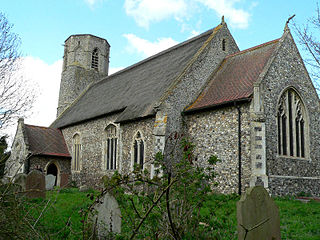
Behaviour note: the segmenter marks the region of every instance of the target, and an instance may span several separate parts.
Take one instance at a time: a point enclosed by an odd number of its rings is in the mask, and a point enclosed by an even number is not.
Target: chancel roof
[[[67,109],[56,120],[51,127],[59,128],[108,114],[118,112],[119,115],[115,122],[121,122],[146,117],[155,114],[153,107],[155,104],[184,69],[192,58],[203,45],[210,35],[218,29],[217,27],[206,32],[196,37],[177,45],[116,73],[107,77],[92,85]]]
[[[69,153],[68,149],[63,136],[60,130],[58,129],[29,125],[25,124],[24,126],[25,136],[27,139],[29,149],[33,155],[45,155],[54,156],[67,157],[71,157]]]
[[[227,56],[223,61],[217,70],[212,76],[207,86],[193,103],[185,109],[185,112],[190,112],[236,101],[248,99],[253,95],[253,85],[258,79],[268,61],[271,57],[280,39],[275,40],[271,41],[246,50]]]

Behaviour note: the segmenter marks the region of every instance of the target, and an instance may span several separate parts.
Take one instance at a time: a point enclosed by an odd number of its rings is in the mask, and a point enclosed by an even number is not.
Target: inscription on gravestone
[[[94,221],[97,221],[97,230],[98,235],[99,239],[103,239],[111,232],[116,233],[120,233],[121,231],[121,212],[117,201],[113,196],[108,193],[103,197],[102,202],[103,203],[99,203],[95,208],[97,212],[97,220],[94,217]]]
[[[45,177],[42,172],[41,172],[37,170],[32,170],[28,175],[26,179],[26,195],[31,198],[44,198],[46,197],[45,186]]]
[[[266,190],[261,186],[255,186],[255,187],[248,188],[246,192],[237,203],[238,236],[238,240],[281,240],[280,229],[280,221],[278,208]]]

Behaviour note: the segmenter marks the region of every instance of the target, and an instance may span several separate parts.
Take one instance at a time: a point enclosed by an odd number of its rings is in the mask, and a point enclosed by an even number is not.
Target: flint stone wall
[[[118,115],[118,113],[107,117],[92,120],[62,129],[69,151],[72,156],[73,150],[73,136],[77,133],[80,135],[81,149],[80,165],[81,171],[76,171],[72,170],[72,180],[79,186],[85,185],[96,188],[102,186],[101,178],[105,175],[112,176],[115,170],[104,170],[103,149],[102,141],[105,141],[105,133],[104,131],[108,125],[114,122]],[[117,128],[118,145],[117,150],[117,170],[120,172],[126,172],[130,169],[131,163],[131,152],[134,137],[138,130],[139,130],[144,140],[145,148],[145,160],[147,163],[152,155],[153,144],[152,129],[153,131],[154,118],[151,118],[122,124],[115,124]],[[149,163],[145,165],[149,168]]]
[[[196,96],[197,97],[210,76],[215,70],[226,56],[239,51],[238,46],[224,23],[213,38],[201,53],[197,59],[187,71],[175,88],[168,90],[168,97],[165,101],[163,108],[165,108],[164,112],[166,112],[168,116],[168,120],[166,132],[166,136],[168,136],[174,132],[183,132],[181,114],[186,106],[194,101]],[[222,49],[222,41],[224,38],[226,42],[226,47],[224,52]]]
[[[39,165],[40,167],[44,173],[45,175],[46,173],[46,168],[50,163],[54,163],[59,166],[56,167],[60,168],[61,173],[64,173],[71,174],[71,170],[70,165],[71,160],[68,158],[62,158],[51,156],[34,156],[30,158],[30,164],[29,171],[36,170]]]
[[[122,139],[122,162],[123,166],[122,167],[122,172],[129,172],[131,168],[133,159],[133,149],[134,139],[138,131],[139,131],[144,142],[144,169],[147,169],[150,173],[151,163],[154,158],[153,147],[154,149],[154,144],[153,127],[155,122],[154,118],[149,118],[142,120],[128,123],[121,125]]]
[[[211,155],[215,155],[222,161],[216,164],[215,171],[217,175],[216,179],[219,184],[215,189],[219,192],[226,194],[238,192],[238,175],[239,171],[238,166],[238,111],[236,107],[232,106],[233,107],[226,107],[203,112],[198,112],[186,116],[186,124],[187,132],[191,140],[195,145],[195,155],[199,164],[203,167],[207,167],[207,161]],[[242,175],[242,192],[249,186],[250,174],[251,174],[250,155],[250,132],[249,109],[249,103],[241,105],[241,123]]]
[[[302,192],[306,192],[319,196],[320,169],[320,147],[320,125],[319,100],[314,88],[304,66],[293,40],[290,35],[284,39],[280,49],[263,82],[264,89],[263,94],[265,115],[266,127],[266,144],[267,174],[269,177],[269,188],[272,194],[277,195],[293,195]],[[310,156],[304,159],[299,158],[279,156],[277,150],[277,104],[282,93],[289,87],[293,87],[301,97],[305,105],[309,121],[309,140],[305,143],[309,146]]]
[[[22,121],[19,120],[16,135],[12,144],[11,154],[7,161],[6,160],[5,169],[5,176],[10,177],[14,177],[16,174],[21,173],[27,173],[26,171],[26,167],[24,161],[29,153],[27,149],[26,143],[24,138],[23,133],[24,130],[22,126]]]

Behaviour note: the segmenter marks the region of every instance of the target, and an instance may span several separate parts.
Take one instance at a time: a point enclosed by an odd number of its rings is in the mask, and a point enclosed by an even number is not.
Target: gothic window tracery
[[[72,169],[75,171],[80,171],[80,167],[81,151],[81,145],[80,136],[79,134],[75,134],[73,137],[73,160]]]
[[[91,68],[94,69],[98,70],[98,63],[99,61],[98,50],[99,49],[95,48],[92,53],[92,55]]]
[[[117,168],[117,130],[115,125],[109,124],[105,131],[105,136],[106,136],[104,144],[105,144],[104,150],[105,149],[104,155],[105,161],[105,169],[108,170],[112,170]]]
[[[140,132],[137,132],[137,133],[134,140],[133,147],[133,165],[139,165],[141,169],[143,169],[144,163],[144,148],[145,148],[144,144],[144,140],[143,140]]]
[[[306,135],[306,115],[305,108],[300,98],[296,92],[292,89],[287,89],[282,95],[279,102],[278,107],[277,117],[278,133],[278,151],[279,155],[285,156],[305,158],[306,156],[306,144],[305,146],[307,136]]]

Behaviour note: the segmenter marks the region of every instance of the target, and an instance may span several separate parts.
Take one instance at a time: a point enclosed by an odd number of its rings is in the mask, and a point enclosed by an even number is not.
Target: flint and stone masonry
[[[101,187],[101,177],[105,175],[111,176],[116,170],[122,173],[129,173],[133,168],[135,140],[143,141],[143,152],[138,155],[143,157],[143,168],[148,170],[153,178],[155,168],[152,163],[157,152],[162,152],[166,158],[171,148],[168,137],[175,132],[184,134],[196,145],[195,152],[199,164],[205,167],[210,155],[215,155],[221,160],[216,167],[218,186],[216,190],[223,193],[244,192],[246,188],[258,185],[262,186],[274,195],[296,194],[304,192],[314,195],[320,195],[320,108],[318,96],[304,65],[287,25],[281,38],[254,47],[246,50],[240,51],[223,18],[221,23],[216,27],[195,37],[128,67],[112,75],[108,76],[110,46],[107,40],[87,34],[72,35],[65,42],[63,70],[61,80],[57,118],[44,132],[54,132],[53,129],[61,131],[64,138],[56,142],[68,148],[61,155],[68,157],[70,162],[59,160],[60,168],[65,172],[71,172],[71,179],[79,186]],[[299,97],[305,110],[304,132],[305,157],[295,157],[279,153],[279,135],[285,135],[284,139],[293,134],[288,126],[281,134],[277,120],[281,96],[289,89]],[[17,171],[19,163],[25,167],[27,154],[25,136],[19,124],[13,147],[12,158],[7,162],[13,165],[12,171]],[[54,159],[43,159],[39,157],[28,167],[41,166]],[[116,164],[116,168],[108,169],[106,162],[111,152]],[[108,146],[107,127],[113,125],[112,145]]]

